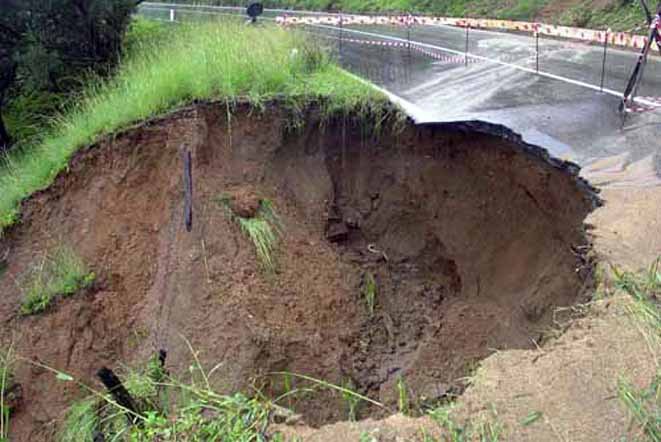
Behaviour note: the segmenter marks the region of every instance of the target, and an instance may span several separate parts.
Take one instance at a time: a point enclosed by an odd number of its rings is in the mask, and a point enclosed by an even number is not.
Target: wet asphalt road
[[[418,119],[424,121],[482,120],[505,125],[522,135],[526,141],[543,146],[555,155],[585,165],[592,165],[605,158],[622,155],[621,167],[626,168],[643,160],[661,169],[661,110],[623,115],[618,112],[619,97],[560,80],[543,77],[505,65],[482,61],[465,64],[463,57],[456,55],[445,60],[434,60],[414,50],[374,46],[343,41],[340,58],[343,65],[418,106],[422,110]],[[600,87],[603,48],[547,39],[539,41],[539,70]],[[533,37],[480,31],[469,31],[469,52],[502,60],[515,66],[536,69],[535,44]],[[635,53],[611,48],[607,53],[604,87],[616,91],[622,91],[637,57]],[[412,29],[409,34],[412,41],[432,44],[452,49],[465,48],[465,30],[457,29]],[[650,58],[639,92],[640,96],[661,96],[661,57]],[[360,31],[406,38],[406,29],[371,26],[369,30],[361,26]],[[641,184],[659,184],[649,169],[643,176],[629,178]],[[358,39],[371,39],[371,36],[355,35]]]
[[[602,77],[603,47],[541,37],[537,43],[532,36],[471,29],[468,34],[468,53],[490,59],[469,58],[470,62],[465,65],[466,29],[443,26],[416,26],[411,28],[388,26],[353,26],[342,29],[306,25],[305,30],[317,36],[332,48],[343,66],[413,104],[416,109],[413,116],[419,121],[446,121],[481,120],[504,125],[521,134],[526,141],[544,147],[558,157],[574,161],[584,166],[588,177],[597,184],[648,186],[661,184],[661,109],[624,115],[618,113],[619,97],[613,94],[623,91],[638,53],[611,47],[607,51],[603,85],[611,94],[599,92]],[[661,97],[661,56],[650,57],[638,96]],[[364,41],[401,42],[409,39],[442,59],[434,59],[418,50],[401,47],[375,46]],[[178,12],[178,19],[190,20],[235,12],[210,8],[195,12]],[[149,6],[142,9],[166,17],[166,8]],[[537,61],[541,72],[563,78],[557,79],[536,75]],[[356,38],[363,43],[351,42]]]

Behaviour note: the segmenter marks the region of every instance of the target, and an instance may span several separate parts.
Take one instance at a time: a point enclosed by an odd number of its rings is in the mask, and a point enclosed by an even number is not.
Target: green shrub
[[[538,14],[545,5],[548,0],[519,0],[514,7],[502,11],[498,14],[498,18],[513,20],[533,21]]]
[[[8,130],[18,142],[20,146],[28,146],[31,142],[38,139],[49,128],[52,123],[52,116],[62,109],[66,100],[66,95],[61,93],[54,93],[43,90],[31,89],[23,92],[16,96],[11,98],[3,112]]]
[[[139,51],[146,47],[153,47],[158,44],[161,39],[166,38],[172,30],[172,25],[167,24],[157,21],[144,18],[140,16],[135,16],[131,22],[124,37],[123,44],[123,53],[127,56]]]
[[[565,11],[559,18],[560,24],[568,26],[581,27],[587,27],[589,24],[592,18],[593,11],[589,3],[587,4],[583,3],[574,6]]]

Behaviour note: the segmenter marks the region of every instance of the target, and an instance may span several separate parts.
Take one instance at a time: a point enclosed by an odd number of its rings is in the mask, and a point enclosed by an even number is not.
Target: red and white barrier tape
[[[319,24],[337,26],[348,25],[392,25],[399,26],[428,25],[432,26],[444,25],[460,27],[468,27],[476,29],[489,29],[536,33],[544,35],[583,41],[593,43],[602,43],[606,40],[611,45],[641,49],[647,42],[647,37],[624,32],[611,32],[589,29],[550,25],[539,23],[498,20],[401,15],[397,16],[371,16],[354,14],[344,15],[335,14],[326,16],[290,16],[286,14],[276,17],[276,22],[283,25],[312,25]],[[652,46],[655,50],[656,43],[652,42]]]
[[[645,97],[637,97],[637,99],[645,100],[645,104],[640,104],[639,102],[629,103],[625,103],[625,112],[630,113],[637,113],[653,111],[657,109],[661,108],[661,97],[653,97],[647,96]]]
[[[478,59],[471,57],[467,57],[459,55],[449,55],[442,53],[433,51],[415,44],[401,41],[371,40],[348,38],[343,38],[342,41],[348,43],[360,44],[384,47],[404,48],[408,48],[436,60],[447,63],[454,64],[471,64],[488,62],[486,60]],[[534,60],[534,54],[528,57],[519,57],[512,55],[504,57],[499,57],[498,60],[503,61],[519,61],[527,59]],[[338,36],[323,36],[326,38],[340,40]]]

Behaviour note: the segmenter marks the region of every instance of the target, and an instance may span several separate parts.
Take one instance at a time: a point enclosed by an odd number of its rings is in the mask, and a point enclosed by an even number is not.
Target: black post
[[[468,23],[466,26],[465,46],[465,66],[469,65],[468,64],[468,60],[469,42],[469,32],[470,26]]]
[[[536,48],[536,72],[539,73],[539,32],[535,32]]]
[[[189,233],[192,231],[193,216],[192,209],[192,169],[191,151],[187,150],[183,152],[184,166],[183,178],[184,184],[184,218],[186,229]]]
[[[619,107],[619,111],[622,112],[626,110],[627,102],[633,102],[637,91],[638,85],[643,75],[646,63],[648,53],[651,47],[651,44],[657,40],[657,30],[656,26],[651,28],[649,36],[646,43],[640,51],[637,62],[626,86],[623,95],[623,100]]]
[[[130,423],[135,424],[138,420],[140,415],[133,399],[120,380],[114,373],[113,371],[103,366],[97,373],[97,375],[103,384],[116,402],[125,409],[131,412],[127,416]]]
[[[608,39],[609,30],[606,30],[604,36],[603,54],[602,65],[601,79],[600,86],[600,91],[603,92],[605,79],[605,75],[606,59],[607,55]]]

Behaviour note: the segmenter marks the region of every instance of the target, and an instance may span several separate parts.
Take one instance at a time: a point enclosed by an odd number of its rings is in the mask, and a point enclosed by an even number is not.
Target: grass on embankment
[[[94,142],[101,135],[108,134],[196,99],[236,99],[243,96],[257,103],[274,97],[285,97],[293,106],[308,99],[324,98],[325,111],[362,111],[381,108],[386,98],[367,85],[354,79],[338,68],[320,48],[303,35],[273,27],[251,27],[232,22],[216,23],[193,27],[181,26],[171,28],[166,41],[159,44],[146,44],[133,49],[132,53],[121,65],[115,77],[107,81],[93,81],[79,101],[58,119],[37,145],[25,148],[23,153],[13,153],[0,169],[0,232],[18,220],[20,202],[36,191],[48,187],[60,171],[66,168],[71,156],[80,148]]]
[[[67,297],[92,285],[96,277],[94,273],[90,271],[83,261],[70,247],[60,246],[52,252],[36,260],[21,277],[19,283],[24,298],[20,309],[21,315],[30,315],[42,312],[49,308],[56,297]]]
[[[634,302],[628,309],[633,320],[632,325],[638,329],[643,337],[656,366],[656,373],[650,381],[649,385],[643,388],[636,388],[626,376],[619,379],[617,383],[617,389],[620,402],[628,412],[631,419],[631,427],[636,429],[638,440],[661,441],[661,255],[649,268],[647,272],[633,273],[620,271],[614,268],[615,278],[615,287],[632,297]]]

